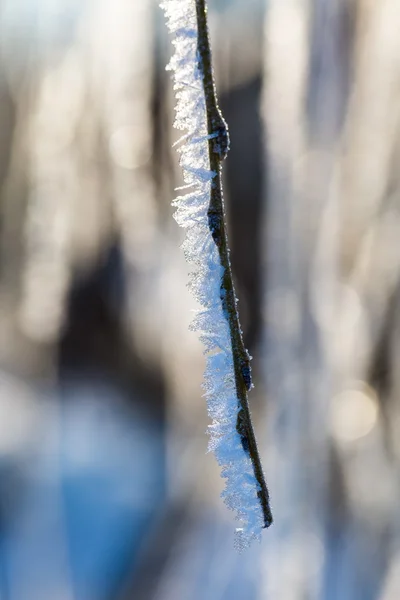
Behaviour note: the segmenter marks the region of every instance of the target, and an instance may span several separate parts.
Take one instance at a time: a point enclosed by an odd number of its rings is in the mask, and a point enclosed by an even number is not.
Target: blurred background
[[[220,102],[231,130],[231,148],[224,175],[232,260],[246,344],[252,354],[255,385],[250,401],[271,494],[275,522],[258,543],[240,556],[233,548],[234,518],[218,498],[223,485],[213,457],[206,453],[208,421],[201,386],[204,358],[196,334],[187,330],[196,304],[186,289],[189,268],[180,249],[184,234],[171,218],[174,188],[182,182],[176,153],[170,147],[178,136],[172,129],[174,102],[169,74],[164,71],[172,49],[157,0],[0,0],[0,600],[398,600],[400,596],[400,368],[400,0],[209,0],[211,34]]]

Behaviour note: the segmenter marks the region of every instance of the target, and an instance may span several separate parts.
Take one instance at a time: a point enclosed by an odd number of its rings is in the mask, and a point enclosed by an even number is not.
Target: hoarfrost
[[[173,72],[176,107],[175,128],[186,132],[178,141],[184,180],[187,185],[180,189],[191,189],[187,194],[177,197],[173,204],[177,209],[174,216],[180,226],[187,228],[187,235],[183,247],[186,259],[197,268],[190,276],[189,288],[203,307],[194,319],[191,328],[199,331],[201,339],[205,345],[206,363],[205,379],[203,385],[212,423],[209,427],[209,450],[214,452],[226,482],[222,496],[226,505],[236,512],[237,519],[241,521],[241,527],[236,530],[235,545],[240,549],[247,547],[253,539],[259,539],[264,525],[262,510],[258,496],[259,486],[254,474],[252,462],[237,430],[237,422],[240,406],[236,390],[230,330],[222,305],[221,290],[221,278],[224,272],[220,262],[218,249],[214,242],[210,231],[207,213],[209,204],[211,183],[215,174],[210,169],[208,150],[208,136],[206,116],[206,106],[198,60],[196,7],[195,0],[166,0],[160,5],[164,10],[169,30],[174,36],[175,53],[167,68]]]

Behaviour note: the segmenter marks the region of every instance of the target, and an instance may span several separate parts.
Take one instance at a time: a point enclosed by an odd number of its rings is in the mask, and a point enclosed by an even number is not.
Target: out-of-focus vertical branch
[[[271,532],[273,551],[266,558],[265,580],[268,600],[281,597],[283,591],[294,597],[320,598],[333,593],[325,579],[328,570],[335,581],[335,596],[361,598],[383,578],[388,552],[386,535],[390,529],[393,542],[393,572],[397,572],[398,532],[395,525],[399,491],[398,464],[392,457],[387,431],[394,425],[392,360],[381,354],[390,354],[393,320],[387,312],[398,294],[399,255],[395,240],[399,219],[398,200],[399,188],[398,165],[399,113],[399,39],[396,28],[399,5],[395,0],[372,3],[350,3],[344,0],[271,2],[267,7],[266,61],[263,109],[265,119],[268,174],[268,232],[266,301],[267,377],[269,396],[270,481],[276,497],[276,528]],[[378,353],[382,364],[375,365]],[[345,569],[342,556],[347,552]]]
[[[310,299],[307,287],[310,256],[313,250],[312,223],[316,220],[323,196],[310,194],[314,170],[307,168],[308,151],[306,101],[309,66],[309,3],[302,0],[283,2],[271,0],[267,5],[265,39],[265,64],[262,109],[265,127],[266,165],[268,169],[266,192],[267,202],[265,244],[266,267],[265,296],[265,373],[268,402],[268,435],[267,468],[276,503],[275,520],[271,543],[265,550],[263,599],[274,600],[285,596],[295,599],[305,597],[312,599],[321,598],[321,547],[324,531],[325,484],[327,475],[326,403],[327,399],[324,357],[318,354],[318,340],[310,312]]]

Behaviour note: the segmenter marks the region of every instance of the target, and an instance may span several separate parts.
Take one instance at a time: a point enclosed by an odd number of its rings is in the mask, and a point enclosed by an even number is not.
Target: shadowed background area
[[[156,0],[0,0],[0,600],[397,600],[400,596],[400,398],[400,243],[400,67],[400,0],[209,0],[210,25],[218,93],[231,136],[231,150],[224,169],[226,205],[232,261],[244,337],[253,359],[255,389],[249,397],[270,491],[275,522],[258,544],[239,556],[232,547],[235,522],[219,497],[223,485],[213,457],[207,453],[207,413],[201,387],[204,359],[197,335],[188,329],[196,305],[186,287],[189,268],[179,247],[184,235],[173,220],[170,202],[182,181],[174,143],[172,86],[165,68],[172,50]]]

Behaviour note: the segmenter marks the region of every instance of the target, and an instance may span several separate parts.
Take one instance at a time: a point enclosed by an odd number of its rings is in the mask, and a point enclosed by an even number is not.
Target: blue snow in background
[[[2,555],[0,584],[9,600],[63,600],[67,598],[78,600],[97,600],[110,597],[118,587],[119,582],[131,572],[141,544],[157,511],[162,507],[165,496],[165,453],[162,427],[138,409],[127,409],[112,389],[77,385],[66,390],[67,401],[54,404],[40,451],[31,461],[30,472],[14,517],[3,532],[1,549]]]

